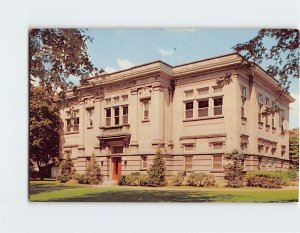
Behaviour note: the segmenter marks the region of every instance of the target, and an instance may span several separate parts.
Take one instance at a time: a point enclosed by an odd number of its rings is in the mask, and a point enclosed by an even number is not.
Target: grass
[[[62,202],[298,202],[298,189],[288,189],[274,190],[258,188],[240,188],[236,189],[220,188],[208,188],[188,187],[184,186],[180,187],[176,187],[170,186],[158,188],[144,187],[126,187],[122,186],[100,187],[102,186],[92,187],[87,185],[73,184],[64,184],[54,181],[31,181],[29,189],[29,197],[30,201],[34,201],[41,202],[45,201]]]

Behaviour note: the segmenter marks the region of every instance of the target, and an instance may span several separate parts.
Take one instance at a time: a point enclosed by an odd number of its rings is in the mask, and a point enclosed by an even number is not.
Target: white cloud
[[[117,61],[118,65],[119,66],[121,70],[130,68],[134,66],[134,63],[133,63],[126,59],[119,59],[118,57]]]
[[[290,113],[289,118],[290,124],[289,123],[290,129],[294,128],[299,127],[299,93],[291,93],[291,96],[296,99],[295,100],[291,105],[290,103]]]
[[[117,71],[117,69],[112,67],[107,67],[103,69],[108,73],[112,73]]]
[[[165,56],[172,56],[173,55],[173,51],[171,49],[165,50],[167,49],[158,49],[158,51],[160,54],[160,55],[164,57]]]

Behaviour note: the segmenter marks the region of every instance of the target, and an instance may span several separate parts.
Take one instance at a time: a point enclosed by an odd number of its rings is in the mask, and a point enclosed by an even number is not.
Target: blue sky
[[[100,67],[109,72],[125,69],[137,65],[157,60],[161,60],[171,65],[176,65],[188,62],[207,58],[233,52],[232,48],[235,44],[245,42],[254,37],[258,31],[257,29],[183,29],[170,28],[166,29],[137,29],[88,29],[87,34],[94,38],[94,42],[88,44],[89,53],[94,64],[98,67]],[[290,119],[290,128],[299,127],[299,80],[294,79],[291,84],[290,93],[296,99],[295,103],[291,104]],[[261,66],[266,69],[266,63]]]

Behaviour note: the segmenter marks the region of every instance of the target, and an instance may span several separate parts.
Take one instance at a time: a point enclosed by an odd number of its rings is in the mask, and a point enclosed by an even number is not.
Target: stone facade
[[[145,172],[152,162],[157,146],[161,147],[165,158],[167,170],[167,176],[175,175],[178,171],[213,173],[219,181],[223,178],[223,155],[236,148],[246,154],[245,170],[269,170],[276,171],[288,169],[289,161],[288,132],[289,104],[295,100],[289,95],[285,94],[280,95],[280,88],[277,81],[269,76],[258,66],[253,69],[250,76],[249,71],[241,66],[242,58],[238,53],[221,56],[173,67],[161,61],[154,62],[138,66],[125,70],[109,74],[105,77],[94,77],[90,80],[94,84],[88,84],[80,86],[76,95],[71,91],[67,93],[67,106],[61,110],[62,125],[61,144],[61,158],[69,153],[74,162],[76,171],[80,173],[84,173],[87,162],[94,153],[101,168],[104,180],[117,179],[120,174],[126,174],[136,171]],[[263,114],[266,108],[277,105],[281,111],[268,115]],[[217,81],[230,76],[230,83],[223,85],[217,85]]]

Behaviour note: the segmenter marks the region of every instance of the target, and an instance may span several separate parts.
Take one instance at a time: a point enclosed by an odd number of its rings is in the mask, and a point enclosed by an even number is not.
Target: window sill
[[[110,129],[119,128],[126,127],[127,125],[127,127],[131,125],[129,124],[124,124],[122,125],[105,126],[100,126],[99,129]]]
[[[247,117],[243,116],[241,116],[241,118],[243,121],[247,121]]]
[[[270,126],[271,125],[266,125],[266,129],[267,127],[269,130]]]
[[[149,122],[151,121],[148,119],[143,120],[141,121],[142,123]]]
[[[75,134],[79,134],[79,131],[75,131],[71,132],[66,132],[65,135]]]
[[[219,115],[219,116],[206,117],[192,118],[188,119],[184,119],[183,122],[196,121],[202,120],[206,120],[215,119],[224,118],[224,116],[223,115]]]
[[[94,127],[92,126],[88,126],[87,129],[92,129]]]

